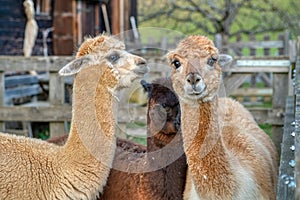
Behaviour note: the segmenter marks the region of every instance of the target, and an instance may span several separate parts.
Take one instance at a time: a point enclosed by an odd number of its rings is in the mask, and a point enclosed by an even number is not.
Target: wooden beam
[[[276,110],[269,108],[270,109],[262,108],[247,108],[251,113],[258,124],[269,124],[273,125],[282,126],[284,123],[283,110],[279,109],[274,109]]]
[[[1,69],[0,71],[0,106],[3,106],[4,105],[5,91],[5,78],[4,73]],[[4,122],[0,120],[0,132],[4,132],[5,130],[5,124]]]
[[[295,159],[294,151],[289,148],[294,144],[294,139],[291,135],[294,129],[291,124],[295,120],[294,109],[294,104],[293,97],[288,97],[286,103],[286,109],[284,123],[284,127],[283,132],[284,130],[281,146],[280,144],[281,149],[280,160],[279,172],[277,188],[277,197],[276,199],[280,200],[284,200],[295,199],[295,195],[295,191],[293,187],[290,187],[285,183],[288,179],[289,183],[292,180],[287,178],[294,178],[295,176],[295,168],[289,165],[290,161]],[[296,173],[296,177],[299,177],[299,174]]]
[[[1,112],[0,113],[0,121],[22,121],[43,122],[53,122],[70,121],[71,119],[71,106],[63,105],[65,106],[33,107],[29,107],[13,106],[15,107],[1,106],[0,108]]]
[[[234,67],[222,68],[223,73],[224,72],[241,73],[255,73],[262,72],[279,73],[288,73],[289,71],[289,67],[253,67],[253,68],[246,66],[248,67],[244,67],[232,66]]]
[[[248,79],[251,75],[252,74],[234,74],[234,73],[230,75],[225,77],[223,80],[223,83],[226,91],[226,95],[229,95],[243,84],[247,78]]]
[[[32,70],[41,71],[56,71],[56,72],[73,59],[74,59],[74,57],[68,56],[48,56],[50,57],[36,56],[26,58],[22,56],[0,56],[0,71],[28,71]]]
[[[116,35],[120,33],[120,12],[119,14],[120,8],[120,0],[112,0],[112,29],[111,31],[113,35]]]
[[[65,99],[63,98],[65,97],[64,92],[64,82],[63,77],[59,76],[58,76],[56,72],[52,72],[50,73],[49,88],[49,100],[51,105],[54,106],[63,106],[64,102]],[[56,137],[65,133],[66,132],[65,129],[64,121],[60,122],[51,122],[50,125],[50,137]]]
[[[282,109],[284,112],[286,103],[286,98],[288,94],[289,89],[288,86],[288,81],[290,77],[288,77],[288,74],[277,73],[273,73],[273,92],[272,105],[272,109]],[[276,147],[279,154],[280,156],[281,147],[283,132],[282,126],[273,125],[272,130],[272,139]]]
[[[284,42],[279,40],[277,41],[256,41],[244,42],[232,43],[228,45],[226,45],[230,48],[283,48],[284,46]]]
[[[66,0],[62,1],[55,1],[54,7],[53,20],[53,28],[54,26],[53,35],[53,46],[54,54],[57,55],[72,55],[75,46],[76,46],[73,42],[74,33],[73,28],[73,17],[74,19],[73,10],[73,0]]]
[[[289,60],[237,60],[236,63],[237,66],[240,67],[289,67],[291,64]]]
[[[238,96],[270,96],[271,98],[273,91],[272,93],[272,88],[239,88],[235,90],[229,95]]]

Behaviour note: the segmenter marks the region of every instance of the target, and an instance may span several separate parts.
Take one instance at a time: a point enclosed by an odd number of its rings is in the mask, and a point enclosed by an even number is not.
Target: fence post
[[[283,43],[284,42],[283,54],[288,56],[289,54],[289,45],[290,33],[287,29],[284,33]]]
[[[0,106],[4,106],[5,90],[5,80],[4,71],[0,71]],[[5,123],[2,121],[0,121],[0,131],[3,132],[5,131]]]
[[[270,54],[270,48],[264,48],[263,52],[264,50],[264,56],[269,56]],[[264,37],[264,41],[270,41],[270,35],[264,35],[263,39]]]
[[[289,83],[289,79],[288,74],[274,73],[273,74],[273,91],[272,106],[272,110],[278,113],[275,114],[283,117],[284,111],[285,110],[286,98],[288,94],[289,88],[288,89]],[[279,154],[280,156],[281,150],[281,146],[283,130],[283,127],[280,125],[273,124],[272,129],[272,139],[276,147]]]
[[[49,96],[50,106],[64,105],[64,81],[63,77],[60,77],[56,71],[50,71],[49,82]],[[65,129],[64,122],[50,122],[49,127],[50,125],[50,138],[62,135],[63,134],[65,134]]]
[[[300,121],[300,107],[297,101],[299,102],[300,100],[300,81],[299,83],[300,75],[300,36],[298,36],[296,43],[296,67],[295,94],[295,98],[294,96],[295,102],[294,101],[295,107],[295,136],[294,140],[295,144],[295,158],[296,164],[295,169],[296,181],[296,185],[299,187],[296,187],[295,195],[295,199],[300,199],[300,186],[299,188],[300,182],[300,125],[299,127]]]

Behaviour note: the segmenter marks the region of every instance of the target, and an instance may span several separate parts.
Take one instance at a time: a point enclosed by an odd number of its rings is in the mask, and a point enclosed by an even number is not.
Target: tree
[[[139,1],[139,22],[141,26],[155,26],[164,27],[180,31],[186,34],[203,34],[213,36],[220,33],[226,44],[230,38],[240,34],[248,34],[252,35],[270,32],[281,32],[289,27],[293,27],[292,31],[297,32],[299,29],[299,25],[297,19],[299,19],[299,15],[296,9],[300,8],[300,1],[294,0],[285,1],[273,0],[147,0],[143,1]],[[290,13],[289,9],[294,9],[294,13]]]

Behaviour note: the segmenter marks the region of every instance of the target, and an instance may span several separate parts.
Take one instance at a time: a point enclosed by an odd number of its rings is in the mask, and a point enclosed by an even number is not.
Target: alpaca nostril
[[[141,59],[138,60],[137,65],[146,65],[147,64],[146,60],[145,60],[141,58]]]
[[[186,80],[189,84],[194,85],[200,82],[201,80],[201,79],[200,75],[194,73],[190,73],[187,77]]]

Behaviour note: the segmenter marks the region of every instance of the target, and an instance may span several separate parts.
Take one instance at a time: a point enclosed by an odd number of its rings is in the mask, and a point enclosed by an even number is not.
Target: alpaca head
[[[176,135],[180,130],[180,111],[179,102],[177,97],[173,91],[172,84],[170,78],[160,78],[155,80],[151,83],[148,83],[142,79],[141,83],[144,89],[148,94],[148,104],[147,123],[148,131],[147,135],[148,139],[148,143],[147,146],[155,145],[156,147],[161,148],[169,143]]]
[[[129,87],[133,81],[137,78],[141,77],[148,72],[148,68],[144,59],[140,57],[131,54],[125,51],[125,47],[124,43],[111,36],[101,35],[94,38],[87,38],[82,44],[79,48],[76,55],[76,59],[72,61],[62,68],[59,72],[60,75],[64,76],[76,74],[81,71],[88,70],[95,67],[94,72],[99,71],[102,73],[106,71],[110,71],[107,80],[113,82],[114,85],[110,85],[111,88],[116,88]],[[116,79],[116,81],[112,81],[111,79]]]
[[[218,49],[214,45],[212,41],[206,37],[202,36],[190,36],[185,39],[181,41],[176,49],[168,54],[168,61],[172,68],[171,75],[174,89],[181,99],[183,100],[195,102],[205,102],[210,101],[216,96],[221,80],[221,66],[227,64],[232,60],[231,56],[219,54]]]

